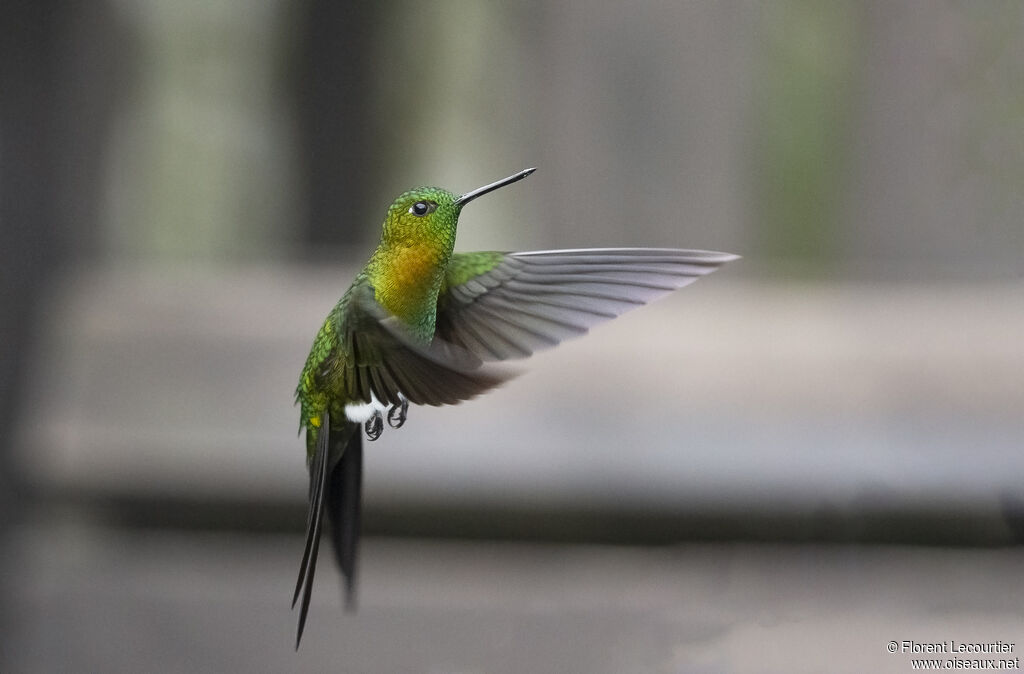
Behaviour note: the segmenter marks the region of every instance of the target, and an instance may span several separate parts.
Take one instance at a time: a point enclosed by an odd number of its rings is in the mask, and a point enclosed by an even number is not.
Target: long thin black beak
[[[528,168],[513,175],[464,194],[460,196],[455,200],[454,205],[460,208],[469,202],[478,197],[523,179],[527,177],[534,172],[537,168]]]

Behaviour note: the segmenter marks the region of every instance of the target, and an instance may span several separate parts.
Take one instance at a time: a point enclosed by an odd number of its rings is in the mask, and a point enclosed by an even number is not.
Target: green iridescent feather
[[[388,210],[380,242],[367,265],[332,310],[317,333],[296,388],[310,474],[310,508],[305,551],[292,605],[301,598],[297,646],[305,623],[317,555],[321,519],[327,514],[335,550],[351,601],[358,536],[362,452],[360,424],[366,418],[383,425],[371,403],[388,412],[389,423],[396,409],[403,424],[408,404],[446,405],[469,399],[506,381],[511,374],[485,362],[521,358],[587,332],[591,327],[684,286],[737,256],[700,250],[630,248],[565,250],[518,253],[489,252],[453,253],[458,219],[463,206],[474,198],[533,173],[531,169],[461,196],[438,188],[422,188],[401,194]]]

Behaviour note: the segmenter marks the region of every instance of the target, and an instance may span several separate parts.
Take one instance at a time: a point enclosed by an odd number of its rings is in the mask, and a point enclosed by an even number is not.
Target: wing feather
[[[436,339],[431,344],[423,344],[409,335],[401,323],[376,302],[371,286],[365,285],[352,289],[345,311],[340,313],[336,329],[345,335],[343,343],[349,347],[340,357],[345,359],[345,374],[347,393],[350,400],[368,402],[375,397],[382,405],[399,404],[403,395],[414,404],[438,405],[453,404],[474,397],[498,385],[514,374],[483,365],[481,359],[463,346]],[[492,332],[487,339],[497,338]]]
[[[713,251],[641,248],[618,248],[542,251],[485,255],[499,258],[496,265],[470,278],[457,279],[451,274],[438,306],[437,335],[444,341],[463,348],[483,360],[502,360],[525,357],[537,350],[551,347],[566,339],[584,334],[593,326],[683,287],[738,256]],[[463,270],[472,266],[471,254],[466,254],[449,268]]]

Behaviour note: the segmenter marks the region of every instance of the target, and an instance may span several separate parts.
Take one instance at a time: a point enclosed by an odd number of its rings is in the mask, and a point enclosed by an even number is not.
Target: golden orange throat
[[[423,311],[433,310],[443,271],[444,254],[434,246],[419,244],[399,247],[381,256],[372,279],[378,301],[393,314],[407,321],[415,321]]]

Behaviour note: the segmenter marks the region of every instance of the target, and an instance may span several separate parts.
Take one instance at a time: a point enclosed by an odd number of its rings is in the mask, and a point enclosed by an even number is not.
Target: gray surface
[[[76,275],[56,294],[21,421],[19,460],[44,504],[55,499],[72,506],[73,516],[24,525],[15,541],[4,671],[623,672],[850,672],[910,670],[909,657],[884,652],[889,639],[1024,641],[1023,550],[727,544],[645,548],[472,542],[450,543],[370,538],[363,557],[360,613],[343,615],[337,575],[325,554],[304,647],[297,656],[291,650],[295,616],[287,609],[299,557],[305,477],[291,394],[312,333],[349,275],[348,270],[253,267],[214,271],[126,269]],[[514,534],[527,537],[544,528],[545,513],[607,513],[609,540],[626,540],[652,520],[673,538],[686,517],[717,511],[711,536],[762,530],[760,517],[782,510],[812,521],[809,537],[860,538],[858,518],[873,516],[885,540],[918,539],[914,512],[931,511],[937,540],[1008,542],[1022,534],[1024,324],[1020,287],[805,286],[727,283],[715,276],[525,364],[526,374],[493,394],[451,409],[413,409],[407,426],[368,447],[366,489],[368,522],[437,511],[426,532],[453,535],[473,515],[477,533],[508,533],[501,508],[534,509]],[[185,511],[178,524],[202,523],[218,501],[253,504],[253,511],[229,510],[231,533],[145,531],[100,527],[85,506],[107,498],[132,513],[145,500],[151,520]],[[295,536],[245,535],[267,512],[276,509],[277,522],[294,522]],[[793,531],[774,524],[766,537],[793,538]],[[894,529],[890,514],[908,516]]]
[[[1018,285],[933,287],[743,283],[727,277],[742,261],[665,299],[595,329],[592,334],[516,364],[524,374],[494,393],[452,408],[412,408],[407,425],[368,445],[366,493],[369,512],[405,501],[471,510],[482,506],[554,509],[643,509],[678,514],[707,511],[825,510],[851,515],[874,510],[958,512],[990,520],[990,540],[1007,542],[1024,500],[1024,423],[1019,412],[1024,406],[1024,296]],[[306,480],[292,392],[313,333],[353,270],[253,266],[218,270],[126,268],[74,275],[49,304],[53,309],[23,419],[20,456],[28,474],[46,492],[147,498],[302,503]]]
[[[39,524],[17,535],[16,592],[9,606],[19,618],[3,650],[4,672],[255,672],[512,673],[575,672],[621,674],[625,672],[910,672],[910,655],[885,653],[888,640],[1014,642],[1017,656],[1024,643],[1024,549],[975,550],[884,547],[737,545],[687,545],[653,548],[368,540],[363,559],[361,607],[355,616],[342,613],[338,577],[328,562],[322,568],[303,645],[298,655],[291,651],[295,616],[287,607],[301,544],[300,538],[102,530],[80,525]]]

